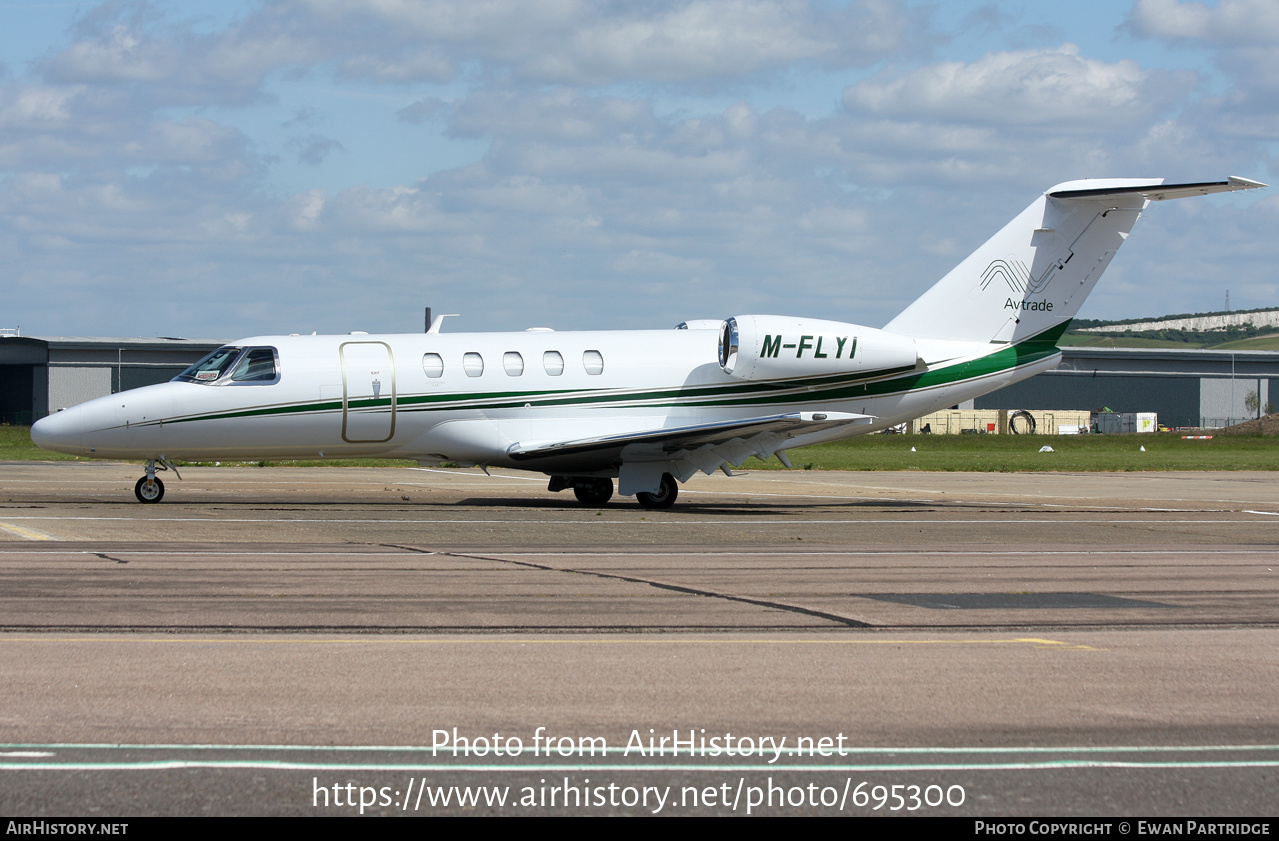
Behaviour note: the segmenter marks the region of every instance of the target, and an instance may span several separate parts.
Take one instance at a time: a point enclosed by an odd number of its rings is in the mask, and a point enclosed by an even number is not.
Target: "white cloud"
[[[396,55],[357,54],[340,62],[341,75],[354,78],[371,78],[389,82],[402,82],[425,81],[445,82],[453,78],[456,71],[453,62],[446,57],[431,49],[419,50],[408,49]]]
[[[82,89],[29,85],[16,85],[11,87],[0,88],[0,132],[46,130],[66,128],[71,116],[71,101]]]
[[[750,73],[761,69],[785,66],[796,61],[848,64],[866,64],[885,54],[881,44],[859,36],[851,29],[849,17],[795,8],[773,2],[745,0],[702,0],[620,19],[598,18],[575,30],[566,40],[567,52],[542,52],[537,61],[527,62],[530,72],[550,77],[604,80],[619,76],[674,81]],[[844,59],[837,58],[841,51],[848,51]]]
[[[244,134],[236,128],[207,119],[192,117],[168,120],[117,91],[102,91],[87,85],[0,84],[0,168],[15,171],[34,168],[65,172],[83,170],[123,170],[127,167],[165,165],[224,168],[246,172],[258,165]]]
[[[1261,138],[1268,133],[1273,138],[1279,115],[1279,5],[1271,0],[1222,0],[1214,5],[1176,0],[1138,0],[1128,19],[1127,28],[1139,37],[1162,39],[1178,45],[1209,49],[1217,65],[1234,85],[1223,96],[1208,98],[1198,119],[1218,123],[1223,134]]]
[[[1243,109],[1228,98],[1195,102],[1197,73],[1159,71],[1068,46],[992,52],[947,48],[961,60],[918,66],[923,14],[885,0],[841,4],[730,0],[608,5],[575,0],[438,0],[279,0],[262,3],[228,24],[169,22],[154,5],[114,3],[89,12],[64,46],[52,49],[24,78],[0,77],[0,237],[11,289],[33,290],[10,303],[61,326],[71,317],[129,332],[152,332],[156,318],[185,333],[419,329],[423,304],[469,313],[461,328],[651,326],[754,310],[825,314],[877,325],[1055,181],[1087,175],[1251,175],[1272,111],[1245,126]],[[806,102],[830,102],[830,113],[812,118],[785,102],[791,85]],[[1194,290],[1192,258],[1159,282]],[[214,287],[223,301],[252,300],[245,308],[191,306]],[[868,80],[840,69],[870,67],[888,59]],[[366,180],[363,159],[391,161]],[[81,312],[58,304],[68,297],[95,303]],[[433,151],[451,144],[445,165],[432,160]],[[992,32],[1015,23],[987,15]],[[275,175],[299,160],[290,181]],[[146,307],[129,292],[146,287]]]
[[[426,3],[385,0],[275,0],[221,30],[205,33],[165,20],[161,7],[139,2],[99,6],[80,21],[74,42],[40,61],[41,71],[51,82],[148,85],[157,101],[243,103],[256,96],[268,73],[289,67],[328,66],[342,76],[391,82],[448,81],[477,61],[519,80],[594,85],[638,81],[704,85],[730,80],[736,85],[744,75],[781,71],[799,62],[825,67],[863,67],[922,40],[920,18],[893,0],[856,0],[846,6],[764,0],[685,0],[673,3],[608,5],[578,0],[442,0]]]
[[[321,164],[333,151],[342,151],[346,148],[335,139],[314,133],[304,138],[295,138],[290,144],[297,152],[299,161],[313,166]]]
[[[343,34],[343,44],[330,39],[330,48],[345,56],[344,71],[389,80],[438,79],[477,56],[521,79],[590,85],[639,80],[702,84],[807,62],[826,67],[866,66],[920,38],[919,18],[893,0],[856,0],[846,6],[764,0],[693,0],[656,4],[602,4],[577,0],[451,0],[426,4],[395,1],[297,0],[286,5],[289,19],[306,21],[314,33]]]
[[[1279,43],[1279,5],[1270,0],[1221,0],[1213,5],[1179,0],[1137,0],[1129,16],[1129,26],[1140,36],[1202,42],[1219,46],[1272,45]]]
[[[481,89],[465,97],[449,114],[449,130],[454,135],[468,137],[506,137],[555,141],[573,144],[650,134],[659,128],[650,102],[616,97],[593,96],[568,88],[550,90]]]
[[[238,25],[201,35],[180,24],[166,24],[161,13],[148,3],[101,4],[83,17],[75,28],[75,41],[36,62],[35,67],[47,82],[121,88],[156,104],[242,104],[256,98],[265,73],[311,57],[315,47],[278,33],[249,31]]]
[[[1014,127],[1038,127],[1058,132],[1081,133],[1137,124],[1166,109],[1193,87],[1194,75],[1147,71],[1131,60],[1109,63],[1081,56],[1079,48],[1069,43],[1057,49],[990,53],[973,62],[943,62],[898,75],[883,74],[847,88],[843,103],[852,112],[877,116],[923,118],[952,123]]]

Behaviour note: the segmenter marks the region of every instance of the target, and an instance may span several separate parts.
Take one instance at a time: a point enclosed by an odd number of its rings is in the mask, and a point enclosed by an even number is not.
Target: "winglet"
[[[1239,189],[1264,188],[1270,185],[1250,179],[1237,176],[1229,176],[1228,180],[1229,184]]]

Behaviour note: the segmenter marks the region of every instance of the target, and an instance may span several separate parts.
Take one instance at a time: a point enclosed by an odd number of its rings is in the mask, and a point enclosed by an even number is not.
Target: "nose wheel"
[[[143,503],[158,503],[164,497],[164,484],[156,475],[157,469],[161,470],[173,469],[175,474],[180,478],[176,468],[166,458],[162,457],[158,459],[161,465],[157,468],[156,459],[148,460],[145,467],[145,475],[136,482],[134,490],[136,498]]]
[[[153,476],[149,478],[145,476],[136,481],[134,492],[139,502],[146,503],[157,503],[164,497],[164,484],[160,479]]]

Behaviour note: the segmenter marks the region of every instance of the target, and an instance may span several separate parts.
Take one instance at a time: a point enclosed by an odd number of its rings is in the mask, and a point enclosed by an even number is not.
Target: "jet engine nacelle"
[[[802,319],[777,316],[746,315],[729,318],[721,326],[718,363],[726,373],[744,380],[765,380],[856,373],[872,376],[916,368],[918,360],[915,341],[908,337],[854,324],[812,319]]]

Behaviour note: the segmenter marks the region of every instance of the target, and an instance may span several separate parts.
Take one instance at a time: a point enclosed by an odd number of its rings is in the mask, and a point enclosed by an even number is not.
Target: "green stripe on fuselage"
[[[691,406],[711,408],[878,397],[977,379],[1039,362],[1060,352],[1055,343],[1071,323],[1067,321],[1044,332],[979,358],[924,371],[894,369],[842,375],[645,390],[576,389],[405,395],[394,399],[396,412],[436,412],[466,408],[489,409],[523,408],[527,404],[537,408],[583,405],[625,407],[664,407]],[[164,420],[163,423],[337,412],[344,408],[341,400],[265,406]],[[392,408],[392,397],[348,400],[348,408],[365,412]]]

